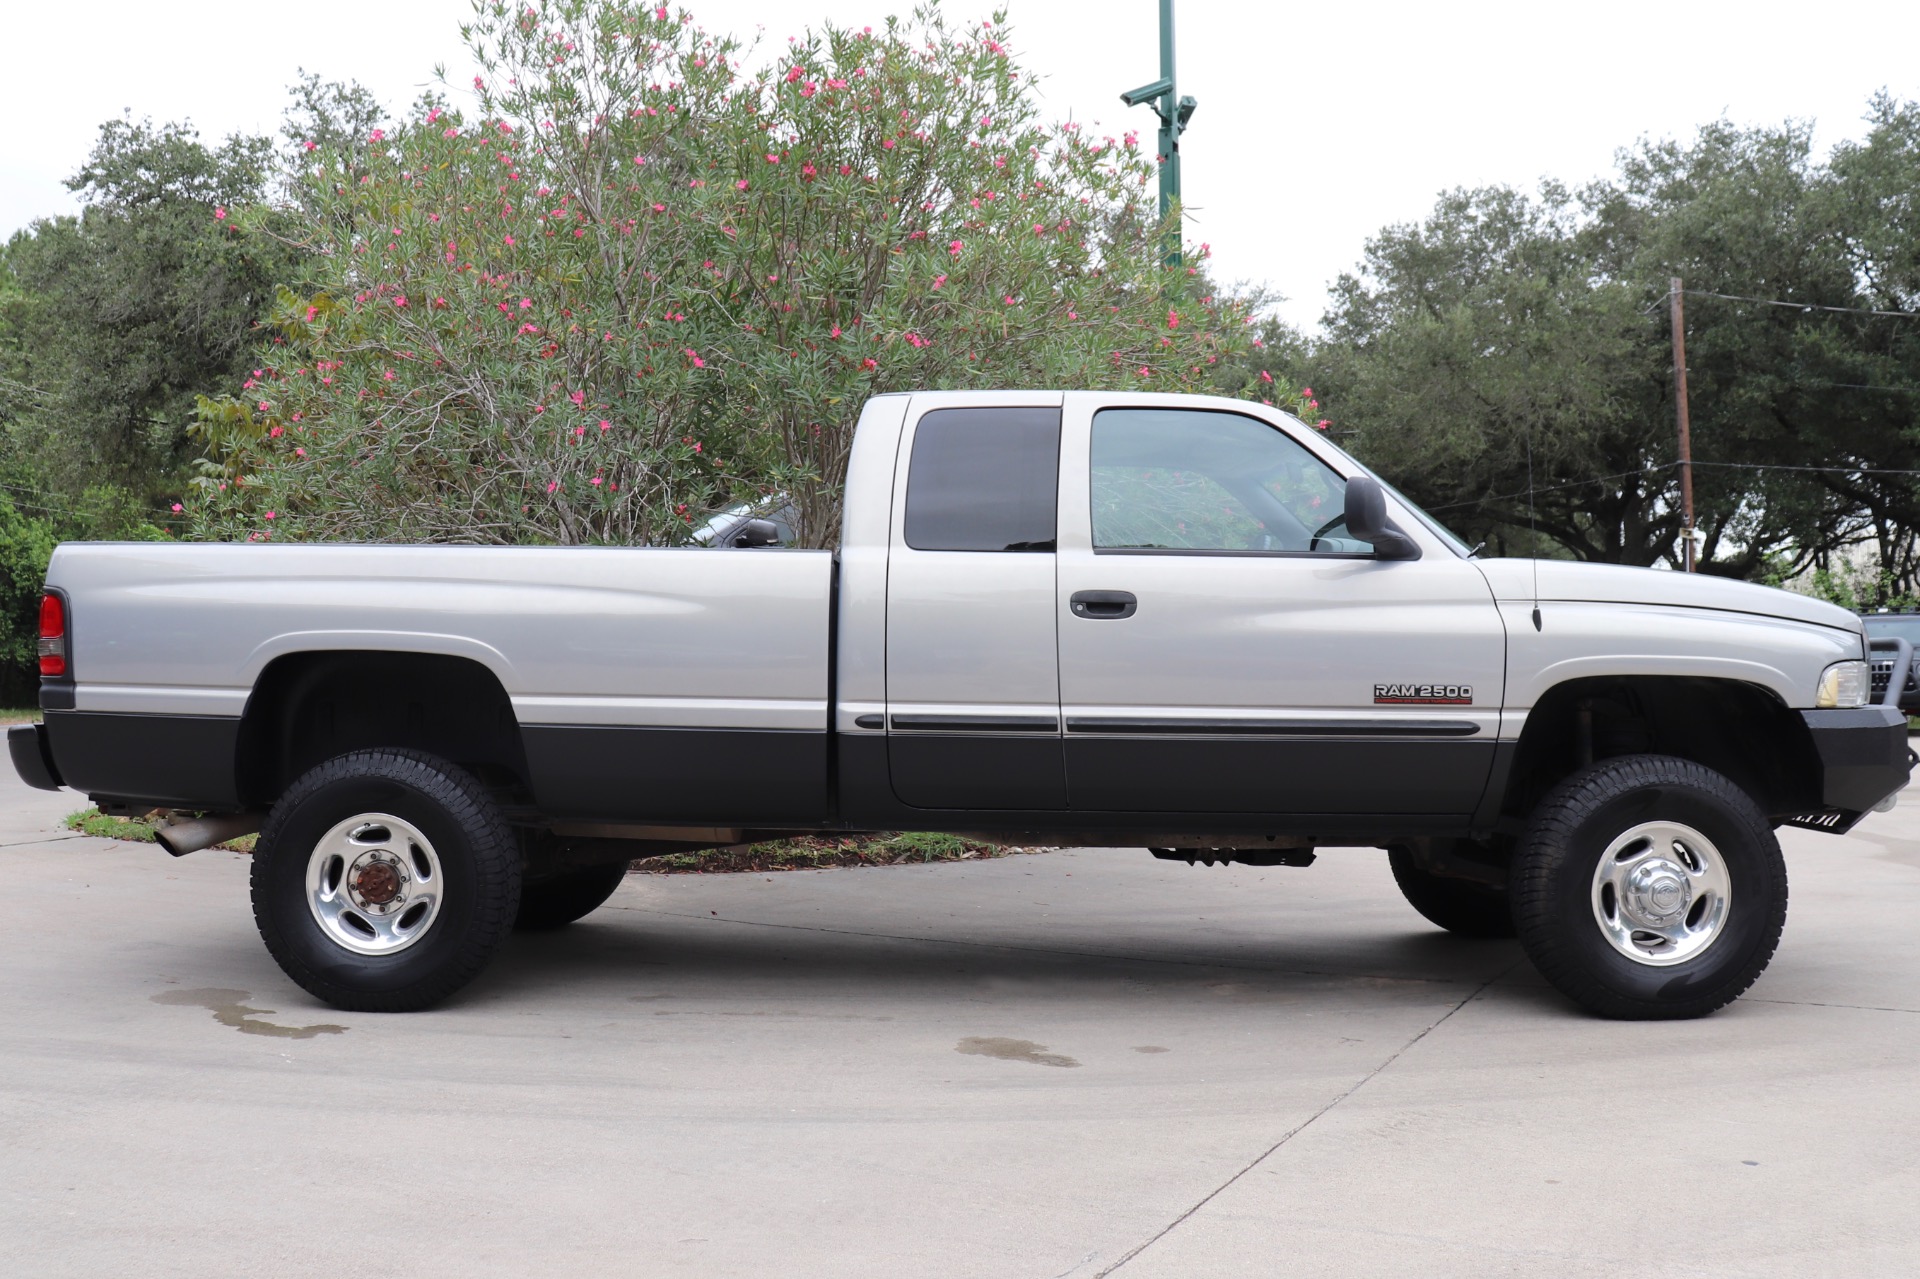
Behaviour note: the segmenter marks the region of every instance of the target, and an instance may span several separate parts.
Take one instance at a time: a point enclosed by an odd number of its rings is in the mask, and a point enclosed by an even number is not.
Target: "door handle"
[[[1075,616],[1092,620],[1121,619],[1133,616],[1137,608],[1137,598],[1132,592],[1105,590],[1086,590],[1074,593],[1070,598],[1071,611]]]

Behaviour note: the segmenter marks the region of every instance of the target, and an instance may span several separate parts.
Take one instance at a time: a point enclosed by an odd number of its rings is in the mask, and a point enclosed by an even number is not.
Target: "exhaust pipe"
[[[155,835],[156,842],[170,854],[178,857],[261,830],[266,814],[262,812],[246,812],[235,814],[219,815],[170,823],[159,828]]]

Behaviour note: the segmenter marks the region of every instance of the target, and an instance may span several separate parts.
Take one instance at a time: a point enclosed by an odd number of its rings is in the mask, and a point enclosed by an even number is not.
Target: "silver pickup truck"
[[[878,396],[864,408],[851,453],[839,550],[273,544],[65,544],[54,553],[42,615],[42,724],[10,730],[15,768],[34,786],[78,788],[108,813],[172,812],[161,842],[178,855],[258,828],[250,887],[266,947],[295,982],[339,1008],[404,1011],[434,1004],[475,976],[514,926],[561,925],[604,903],[631,858],[805,831],[948,830],[1025,843],[1144,847],[1186,861],[1306,865],[1320,846],[1380,846],[1411,905],[1440,927],[1475,936],[1515,934],[1546,978],[1592,1012],[1631,1019],[1701,1016],[1738,997],[1770,961],[1784,922],[1788,891],[1777,826],[1844,831],[1906,784],[1912,762],[1901,712],[1869,703],[1871,673],[1860,619],[1812,598],[1705,576],[1560,562],[1483,560],[1323,436],[1285,413],[1235,400],[1122,393],[970,392]]]

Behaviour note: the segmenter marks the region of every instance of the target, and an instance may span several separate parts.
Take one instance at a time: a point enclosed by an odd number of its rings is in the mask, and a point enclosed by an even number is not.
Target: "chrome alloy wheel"
[[[388,814],[365,812],[335,825],[316,845],[309,858],[306,876],[308,902],[314,918],[331,941],[355,954],[379,956],[402,952],[426,935],[437,916],[442,900],[443,880],[440,862],[430,842],[414,825]]]
[[[1592,910],[1601,930],[1614,949],[1637,963],[1655,967],[1675,965],[1696,957],[1713,944],[1725,928],[1731,897],[1731,879],[1724,859],[1714,844],[1697,830],[1678,823],[1657,821],[1638,824],[1614,838],[1598,862],[1592,882]]]

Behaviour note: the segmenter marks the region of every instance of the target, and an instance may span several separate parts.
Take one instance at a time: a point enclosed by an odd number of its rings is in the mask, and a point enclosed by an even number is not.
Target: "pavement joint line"
[[[1448,1009],[1385,1059],[1299,1124],[1285,1133],[1269,1147],[1152,1236],[1124,1254],[1111,1265],[1098,1272],[1093,1279],[1102,1279],[1116,1272],[1185,1222],[1214,1199],[1273,1155],[1294,1138],[1382,1073],[1454,1015],[1524,963],[1522,959],[1491,977]]]
[[[1897,1007],[1863,1005],[1821,1001],[1791,1000],[1748,997],[1740,1001],[1790,1006],[1802,1006],[1867,1011],[1877,1011],[1914,1014],[1920,1013],[1920,1009]]]
[[[1443,978],[1413,977],[1321,970],[1292,969],[1217,961],[1172,959],[1113,952],[1096,952],[946,938],[888,934],[805,925],[776,923],[609,904],[603,908],[699,921],[706,924],[725,923],[764,928],[813,932],[843,936],[1071,957],[1099,958],[1138,963],[1264,973],[1434,985],[1461,985],[1458,981]],[[1504,976],[1512,967],[1495,976]]]
[[[111,838],[110,837],[94,836],[83,833],[74,833],[63,835],[55,835],[44,838],[0,844],[0,849],[11,848],[28,847],[48,843],[79,839]]]

